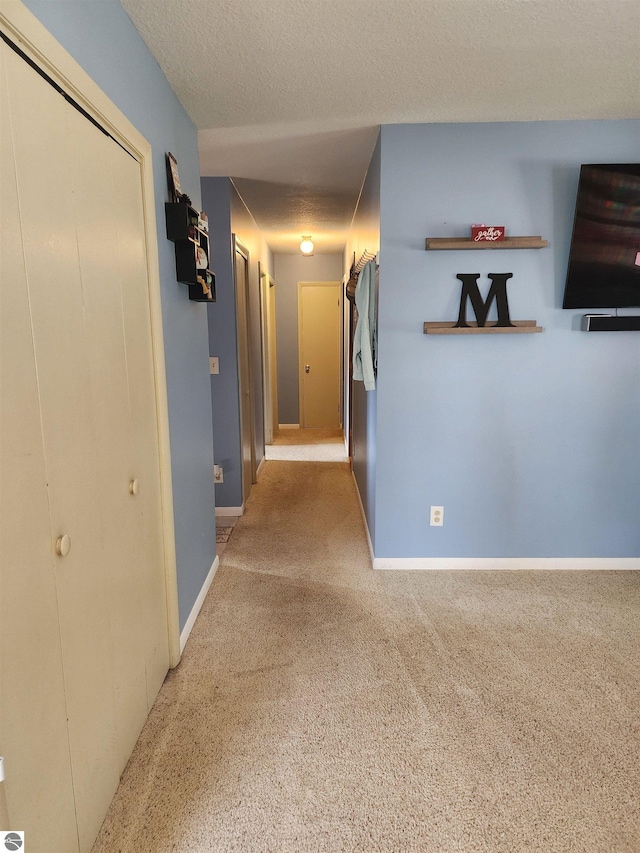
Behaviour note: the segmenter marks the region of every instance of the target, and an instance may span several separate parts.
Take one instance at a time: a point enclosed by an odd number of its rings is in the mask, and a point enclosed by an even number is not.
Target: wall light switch
[[[210,357],[209,362],[210,360],[210,374],[215,375],[219,374],[219,357]]]
[[[430,526],[443,526],[444,516],[444,506],[431,506],[430,511]]]
[[[224,481],[223,471],[222,467],[218,466],[219,465],[214,465],[214,483],[223,483]]]

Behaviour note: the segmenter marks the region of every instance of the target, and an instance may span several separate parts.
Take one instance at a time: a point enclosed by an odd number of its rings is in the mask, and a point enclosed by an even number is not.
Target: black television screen
[[[604,308],[640,306],[640,164],[600,164],[581,166],[573,231],[563,303],[563,308]]]

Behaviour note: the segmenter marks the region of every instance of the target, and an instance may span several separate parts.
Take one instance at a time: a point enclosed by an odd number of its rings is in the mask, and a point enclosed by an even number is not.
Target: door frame
[[[343,425],[342,378],[343,365],[342,328],[342,321],[344,306],[343,290],[340,280],[333,281],[299,281],[297,293],[298,301],[298,334],[297,338],[298,346],[298,361],[299,415],[298,419],[300,427],[304,428],[303,358],[302,351],[302,292],[305,287],[332,287],[336,289],[339,302],[339,316],[337,334],[339,372],[338,379],[339,384],[338,391],[338,424]]]
[[[180,660],[180,641],[172,479],[167,389],[161,302],[154,184],[152,162],[152,146],[64,48],[22,3],[3,2],[0,7],[0,30],[23,51],[27,58],[40,68],[93,118],[140,164],[150,314],[159,452],[161,513],[167,610],[167,627],[170,667],[176,667]]]
[[[255,447],[255,429],[254,425],[255,413],[253,394],[254,390],[254,379],[252,371],[250,309],[250,255],[248,250],[235,233],[232,236],[233,260],[233,268],[236,314],[236,330],[238,373],[238,389],[240,440],[240,457],[242,500],[243,507],[249,495],[251,488],[245,494],[244,483],[244,466],[243,447],[244,431],[247,426],[244,422],[242,396],[244,392],[241,376],[241,362],[242,358],[240,328],[243,323],[245,331],[247,346],[246,356],[247,360],[249,407],[250,411],[248,425],[251,450],[251,484],[257,483],[257,469]],[[237,284],[236,259],[238,253],[246,260],[246,275],[244,283],[244,303],[245,309],[242,313]]]
[[[271,334],[271,319],[275,329],[275,304],[271,303],[275,295],[275,282],[269,274],[263,271],[259,261],[258,266],[259,272],[262,339],[263,391],[264,429],[265,445],[273,444],[274,434],[278,422],[277,417],[278,408],[277,395],[277,353],[275,336]],[[272,383],[271,379],[272,371],[276,373],[276,382]]]

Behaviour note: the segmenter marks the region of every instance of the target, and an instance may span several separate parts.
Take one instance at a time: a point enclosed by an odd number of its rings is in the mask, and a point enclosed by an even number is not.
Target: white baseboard
[[[222,507],[216,506],[215,511],[215,516],[226,517],[234,516],[239,517],[244,515],[244,504],[239,507]]]
[[[297,429],[301,428],[299,423],[295,424],[278,424],[278,428],[281,429]]]
[[[549,571],[553,570],[566,571],[640,571],[640,557],[632,558],[451,558],[375,558],[365,511],[355,475],[352,471],[358,501],[364,525],[373,568],[377,570],[421,571],[451,571],[455,570],[466,571],[474,570],[481,571],[495,570],[514,571]]]
[[[578,571],[591,570],[640,570],[640,558],[372,558],[374,569],[385,570],[419,571],[456,570],[545,570],[574,570]]]
[[[185,625],[180,635],[180,653],[182,654],[187,641],[195,623],[219,565],[219,558],[217,554],[216,556],[193,607]]]
[[[375,567],[374,553],[366,516],[363,504],[354,472],[351,471],[354,482],[359,505],[365,529],[372,565]]]

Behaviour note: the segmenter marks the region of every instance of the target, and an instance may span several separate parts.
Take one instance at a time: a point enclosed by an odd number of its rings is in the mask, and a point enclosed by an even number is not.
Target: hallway
[[[637,850],[640,833],[636,669],[640,648],[637,629],[638,574],[621,572],[373,572],[349,464],[266,461],[243,516],[236,525],[179,667],[169,674],[123,777],[93,853],[166,853],[176,850],[256,853],[456,851],[488,853]]]

